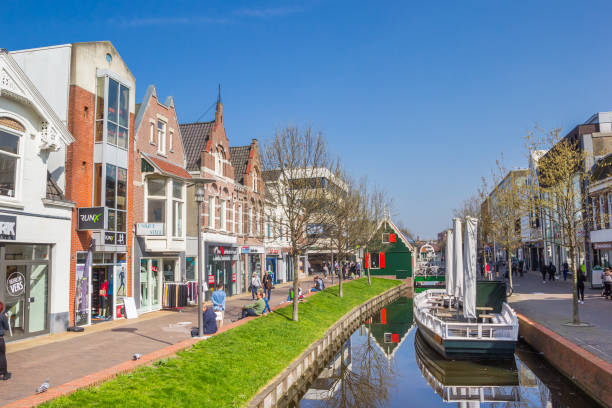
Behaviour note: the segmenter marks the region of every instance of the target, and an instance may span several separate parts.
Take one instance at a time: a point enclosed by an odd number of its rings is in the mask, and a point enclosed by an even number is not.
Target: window
[[[599,205],[600,213],[601,225],[600,223],[601,228],[599,229],[605,229],[606,227],[606,212],[605,199],[603,194],[599,196]]]
[[[592,218],[593,225],[592,226],[593,230],[596,230],[597,228],[597,220],[596,203],[596,199],[594,198],[591,199]]]
[[[157,125],[157,131],[158,153],[161,154],[165,154],[165,150],[166,130],[166,123],[160,120],[158,120]]]
[[[126,149],[128,148],[129,110],[129,88],[106,76],[97,78],[96,85],[96,118],[95,141],[101,143],[104,139],[104,130],[106,127],[106,142],[113,145]]]
[[[183,237],[183,205],[184,207],[183,198],[183,188],[184,184],[177,181],[173,181],[172,193],[173,205],[173,237]]]
[[[166,182],[164,179],[154,178],[149,178],[147,181],[147,193],[148,197],[147,202],[147,222],[154,223],[165,223],[166,201]]]
[[[6,131],[0,130],[0,195],[11,197],[15,197],[17,171],[19,158],[19,150],[20,136]]]
[[[226,201],[224,200],[220,200],[220,229],[222,230],[226,230]]]
[[[224,176],[223,175],[223,164],[224,156],[223,152],[219,147],[218,149],[214,154],[214,167],[215,165],[214,171],[216,175]]]
[[[270,218],[271,217],[267,216],[266,229],[266,236],[267,238],[271,238],[271,231]]]
[[[380,254],[378,253],[370,253],[370,267],[373,269],[379,269],[380,267]]]
[[[174,133],[171,131],[170,130],[169,137],[169,151],[172,152],[174,151],[173,146]]]
[[[258,192],[258,173],[256,169],[253,173],[252,188],[252,189],[254,192]]]
[[[96,162],[94,170],[94,206],[102,206],[101,202],[102,170],[102,164]]]
[[[174,211],[173,218],[174,222],[173,223],[173,237],[183,237],[183,227],[182,229],[183,217],[182,213],[183,211],[183,202],[177,201],[173,201],[173,213]]]
[[[612,193],[608,193],[607,200],[608,198],[608,205],[607,210],[608,208],[608,218],[610,222],[610,215],[612,215]]]
[[[150,126],[150,144],[155,145],[155,127],[154,123],[151,123]]]
[[[241,234],[243,233],[243,214],[242,207],[240,204],[238,207],[238,215],[237,219],[238,227],[238,233]]]
[[[127,169],[117,167],[110,164],[106,164],[105,193],[105,206],[108,207],[108,230],[113,231],[125,232],[127,228]],[[94,202],[96,199],[96,192],[94,188]]]
[[[208,202],[208,224],[209,228],[214,229],[214,225],[215,225],[214,221],[215,215],[215,197],[211,196],[210,195]]]
[[[260,226],[261,219],[259,211],[256,210],[255,220],[256,230],[256,234],[258,237],[261,233],[261,224]]]
[[[253,209],[251,208],[249,208],[248,217],[248,233],[249,235],[253,235],[254,230],[253,225]]]

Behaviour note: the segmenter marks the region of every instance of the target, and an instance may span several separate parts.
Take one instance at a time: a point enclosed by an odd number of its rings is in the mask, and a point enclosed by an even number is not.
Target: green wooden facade
[[[386,220],[381,223],[378,230],[372,237],[368,244],[367,253],[383,253],[384,261],[384,267],[376,268],[370,268],[370,273],[372,276],[381,275],[393,275],[399,279],[405,279],[413,276],[413,250],[407,240],[392,222]],[[382,237],[384,233],[396,234],[396,242],[386,243],[382,243]]]

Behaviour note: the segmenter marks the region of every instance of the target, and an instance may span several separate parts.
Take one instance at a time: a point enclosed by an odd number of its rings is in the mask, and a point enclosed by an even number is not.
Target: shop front
[[[163,290],[164,286],[173,283],[183,283],[180,274],[180,256],[165,256],[163,257],[157,256],[140,257],[140,271],[139,284],[140,288],[138,309],[139,313],[144,313],[152,311],[159,310],[163,307],[174,307],[164,301]]]
[[[239,293],[238,274],[238,247],[220,244],[209,244],[206,248],[206,260],[205,279],[209,289],[206,293],[206,300],[209,300],[215,285],[223,282],[225,291],[228,297]]]
[[[128,294],[127,253],[123,252],[77,252],[76,267],[76,324],[81,326],[98,323],[125,317],[125,300]]]
[[[265,253],[263,247],[257,246],[241,246],[241,252],[245,260],[246,268],[246,273],[245,279],[250,285],[250,280],[255,272],[260,278],[263,273],[262,265],[264,260]]]
[[[9,321],[10,331],[5,336],[11,340],[15,340],[49,332],[49,314],[50,304],[49,287],[51,272],[50,254],[51,246],[47,245],[6,244],[0,247],[0,282],[4,282],[3,289],[0,293],[0,299],[5,305]]]

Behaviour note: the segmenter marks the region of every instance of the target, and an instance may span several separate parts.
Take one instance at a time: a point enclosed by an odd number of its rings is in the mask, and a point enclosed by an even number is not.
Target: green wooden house
[[[364,268],[370,267],[370,274],[373,276],[394,276],[399,279],[405,279],[413,276],[416,256],[415,247],[410,243],[408,239],[390,219],[386,218],[380,222],[375,234],[370,238],[367,248],[367,252],[364,257]]]

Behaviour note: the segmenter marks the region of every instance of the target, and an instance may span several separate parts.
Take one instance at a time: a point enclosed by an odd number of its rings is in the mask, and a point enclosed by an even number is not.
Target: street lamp
[[[198,299],[198,308],[197,312],[198,320],[198,336],[203,337],[203,317],[202,313],[203,291],[202,263],[204,262],[203,258],[202,243],[201,218],[201,205],[205,198],[206,184],[211,183],[215,180],[210,179],[194,178],[191,185],[195,186],[195,200],[197,204],[197,223],[198,245],[198,263],[197,261],[198,269],[197,279]]]

